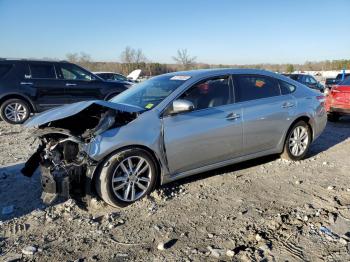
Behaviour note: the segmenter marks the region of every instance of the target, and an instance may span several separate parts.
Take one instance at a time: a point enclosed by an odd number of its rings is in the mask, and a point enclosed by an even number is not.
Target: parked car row
[[[340,73],[334,78],[326,78],[326,87],[324,88],[313,76],[305,74],[284,74],[284,75],[309,87],[310,88],[318,90],[325,93],[326,97],[326,101],[325,105],[328,113],[328,117],[329,121],[338,121],[340,117],[346,115],[350,115],[350,73],[346,73],[344,74]],[[343,80],[341,79],[346,78]]]
[[[98,76],[79,66],[65,61],[14,60],[4,59],[0,59],[0,115],[3,120],[12,124],[19,124],[24,122],[29,118],[30,114],[40,112],[62,105],[80,101],[92,100],[96,99],[107,100],[122,92],[128,88],[133,84],[128,81],[106,81]]]
[[[96,192],[104,201],[113,206],[125,206],[142,198],[151,192],[157,183],[164,184],[185,177],[227,165],[271,154],[281,154],[282,158],[294,161],[302,159],[306,154],[311,144],[324,130],[327,120],[323,94],[285,76],[262,70],[235,69],[217,69],[176,72],[158,76],[133,86],[109,101],[100,100],[79,102],[45,112],[33,117],[26,123],[26,127],[37,127],[33,135],[41,139],[41,144],[22,170],[23,175],[31,176],[39,165],[42,170],[42,184],[44,191],[44,199],[50,204],[58,194],[65,197],[78,192],[85,197]]]

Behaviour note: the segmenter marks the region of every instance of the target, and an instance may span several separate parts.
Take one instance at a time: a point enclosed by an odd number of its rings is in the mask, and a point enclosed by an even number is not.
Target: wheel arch
[[[0,100],[0,107],[6,100],[13,99],[20,99],[24,101],[29,104],[30,109],[32,112],[36,112],[36,108],[35,106],[29,97],[26,96],[21,94],[11,93],[13,94],[7,94],[1,97]]]
[[[120,94],[120,92],[113,92],[108,94],[107,94],[104,99],[105,100],[107,101],[108,100],[115,96]]]
[[[160,159],[154,150],[144,145],[136,144],[131,144],[133,145],[129,145],[121,147],[113,151],[107,155],[101,160],[100,160],[91,177],[91,181],[93,182],[91,186],[93,187],[93,185],[97,176],[98,172],[100,172],[107,159],[116,153],[130,149],[140,149],[145,151],[151,155],[153,159],[156,166],[157,172],[156,182],[155,187],[157,187],[161,184],[162,168],[161,160]]]
[[[285,134],[283,141],[281,152],[283,151],[283,148],[285,144],[286,140],[288,136],[288,135],[295,124],[300,121],[304,121],[307,124],[311,131],[311,141],[313,141],[314,133],[314,129],[311,122],[311,118],[310,117],[306,115],[302,115],[302,116],[297,117],[290,125],[286,133]]]

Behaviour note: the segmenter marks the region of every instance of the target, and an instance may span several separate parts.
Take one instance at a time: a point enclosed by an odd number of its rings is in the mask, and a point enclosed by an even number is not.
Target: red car
[[[350,115],[350,77],[348,77],[337,85],[332,86],[332,87],[327,96],[326,101],[326,111],[327,109],[328,117],[329,121],[338,121],[341,116],[344,115]]]

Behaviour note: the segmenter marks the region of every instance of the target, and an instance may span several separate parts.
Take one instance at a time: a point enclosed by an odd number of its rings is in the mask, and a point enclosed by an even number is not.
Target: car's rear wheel
[[[308,124],[303,121],[300,121],[293,125],[288,134],[285,142],[284,149],[281,155],[281,158],[292,161],[296,161],[300,160],[304,158],[308,150],[311,143],[311,139],[312,139],[310,127],[309,128]]]
[[[107,203],[116,207],[124,207],[142,198],[150,193],[153,189],[155,185],[157,173],[156,165],[153,156],[143,149],[135,148],[131,148],[118,152],[107,159],[101,169],[96,179],[96,190],[100,197]]]
[[[340,117],[340,115],[336,113],[329,113],[328,116],[328,120],[332,122],[336,122],[339,121]]]
[[[29,117],[31,112],[30,113],[30,108],[28,104],[24,100],[14,98],[16,99],[9,99],[2,103],[1,107],[0,108],[0,114],[2,119],[8,123],[13,124],[21,124],[25,122]]]

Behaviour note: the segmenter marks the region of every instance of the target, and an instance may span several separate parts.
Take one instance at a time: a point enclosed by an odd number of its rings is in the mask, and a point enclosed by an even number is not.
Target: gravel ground
[[[38,172],[31,178],[21,177],[19,170],[34,148],[29,144],[33,141],[27,138],[29,133],[20,126],[10,126],[0,121],[0,261],[109,261],[282,261],[350,261],[350,175],[350,117],[337,123],[328,123],[326,130],[318,140],[314,142],[306,159],[297,163],[279,160],[278,156],[270,156],[205,173],[158,188],[151,196],[123,209],[113,209],[96,200],[88,210],[78,206],[74,200],[69,200],[46,208],[40,201],[41,192]]]

